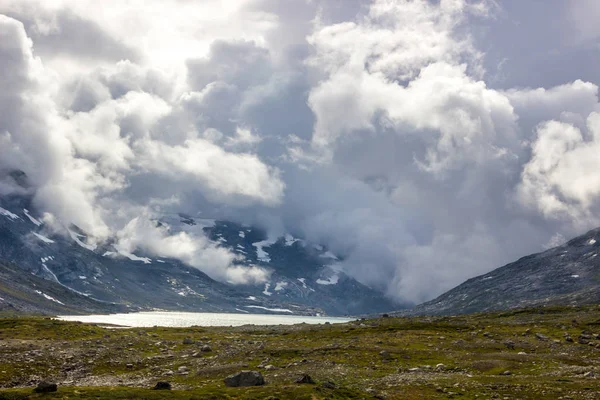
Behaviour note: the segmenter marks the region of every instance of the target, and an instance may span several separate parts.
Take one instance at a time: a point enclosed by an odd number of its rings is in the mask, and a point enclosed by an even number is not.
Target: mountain
[[[544,305],[579,305],[600,303],[600,227],[569,241],[562,245],[544,252],[527,256],[491,272],[471,279],[431,301],[399,314],[409,315],[440,314],[460,314]]]
[[[214,225],[205,230],[208,237],[244,257],[241,264],[250,265],[257,265],[272,271],[269,281],[261,286],[245,286],[246,290],[252,293],[253,298],[266,297],[282,301],[298,303],[317,308],[322,308],[328,313],[334,315],[354,315],[363,314],[366,310],[387,311],[399,306],[377,291],[360,283],[343,272],[340,266],[341,259],[322,246],[308,243],[290,235],[274,239],[267,239],[263,231],[230,222],[216,221]]]
[[[15,277],[25,274],[44,279],[97,304],[118,304],[133,310],[161,309],[206,312],[226,312],[350,315],[384,311],[398,307],[379,292],[360,283],[343,273],[339,267],[339,258],[324,248],[290,236],[269,240],[262,230],[225,221],[198,219],[185,215],[166,215],[154,222],[174,232],[200,230],[221,247],[226,247],[240,256],[239,263],[245,265],[259,265],[271,272],[269,281],[260,285],[234,285],[218,282],[199,270],[188,266],[175,259],[159,258],[140,252],[129,253],[117,251],[110,241],[98,246],[90,244],[86,232],[72,225],[62,234],[54,233],[46,227],[37,214],[29,196],[0,196],[0,261],[14,272],[3,279],[3,284],[16,285]]]

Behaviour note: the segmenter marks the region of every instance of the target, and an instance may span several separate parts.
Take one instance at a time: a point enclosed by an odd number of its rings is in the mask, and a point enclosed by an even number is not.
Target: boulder
[[[154,390],[171,390],[171,385],[169,382],[165,381],[160,381],[156,383],[156,385],[151,389]]]
[[[303,374],[295,380],[295,383],[300,384],[314,384],[317,383],[313,380],[311,376],[307,374]]]
[[[34,392],[39,393],[45,393],[56,392],[57,390],[57,384],[44,381],[43,381],[39,383],[38,383],[37,387],[34,390]]]
[[[545,335],[540,333],[536,333],[535,336],[538,340],[542,341],[546,341],[550,338],[549,337]]]
[[[261,386],[265,384],[264,378],[260,372],[254,371],[242,371],[235,374],[231,375],[224,379],[224,382],[227,387],[238,387],[257,386]]]

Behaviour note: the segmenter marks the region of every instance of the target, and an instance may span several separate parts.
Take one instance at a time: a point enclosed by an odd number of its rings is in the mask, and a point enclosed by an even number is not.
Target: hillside
[[[440,314],[459,314],[542,305],[576,305],[600,303],[600,229],[595,229],[564,244],[541,253],[531,255],[485,274],[471,279],[431,301],[418,306],[401,314],[435,315]]]
[[[56,283],[23,271],[16,266],[0,261],[0,311],[4,314],[16,313],[39,314],[83,314],[134,311],[135,309],[123,305],[96,301],[66,288]]]

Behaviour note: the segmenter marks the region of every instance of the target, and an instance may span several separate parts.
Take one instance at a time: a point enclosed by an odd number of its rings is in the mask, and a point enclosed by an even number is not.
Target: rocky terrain
[[[524,257],[517,261],[480,276],[471,279],[431,301],[418,306],[410,310],[397,313],[404,315],[450,315],[495,310],[502,310],[540,305],[575,305],[600,303],[600,233],[600,229],[595,229],[569,241],[562,245],[537,254]]]
[[[600,399],[600,306],[558,308],[544,307],[526,310],[448,317],[379,318],[332,325],[258,326],[251,325],[234,328],[178,328],[118,329],[40,318],[0,319],[0,399],[68,398],[109,399],[342,399]],[[257,372],[246,377],[260,387],[227,387],[226,378],[245,370]],[[46,394],[34,394],[33,389],[42,381],[58,384],[58,391]],[[228,386],[241,380],[234,376],[228,379]]]

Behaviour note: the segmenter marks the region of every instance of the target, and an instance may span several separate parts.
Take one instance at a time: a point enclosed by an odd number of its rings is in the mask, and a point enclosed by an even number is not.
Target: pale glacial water
[[[119,314],[97,315],[58,316],[57,319],[68,321],[77,321],[89,323],[108,324],[132,327],[151,327],[155,326],[168,327],[213,326],[271,325],[291,325],[303,323],[311,324],[340,323],[351,321],[353,319],[332,317],[296,316],[287,315],[257,314],[209,313],[171,312],[159,311],[151,312],[125,313]]]

